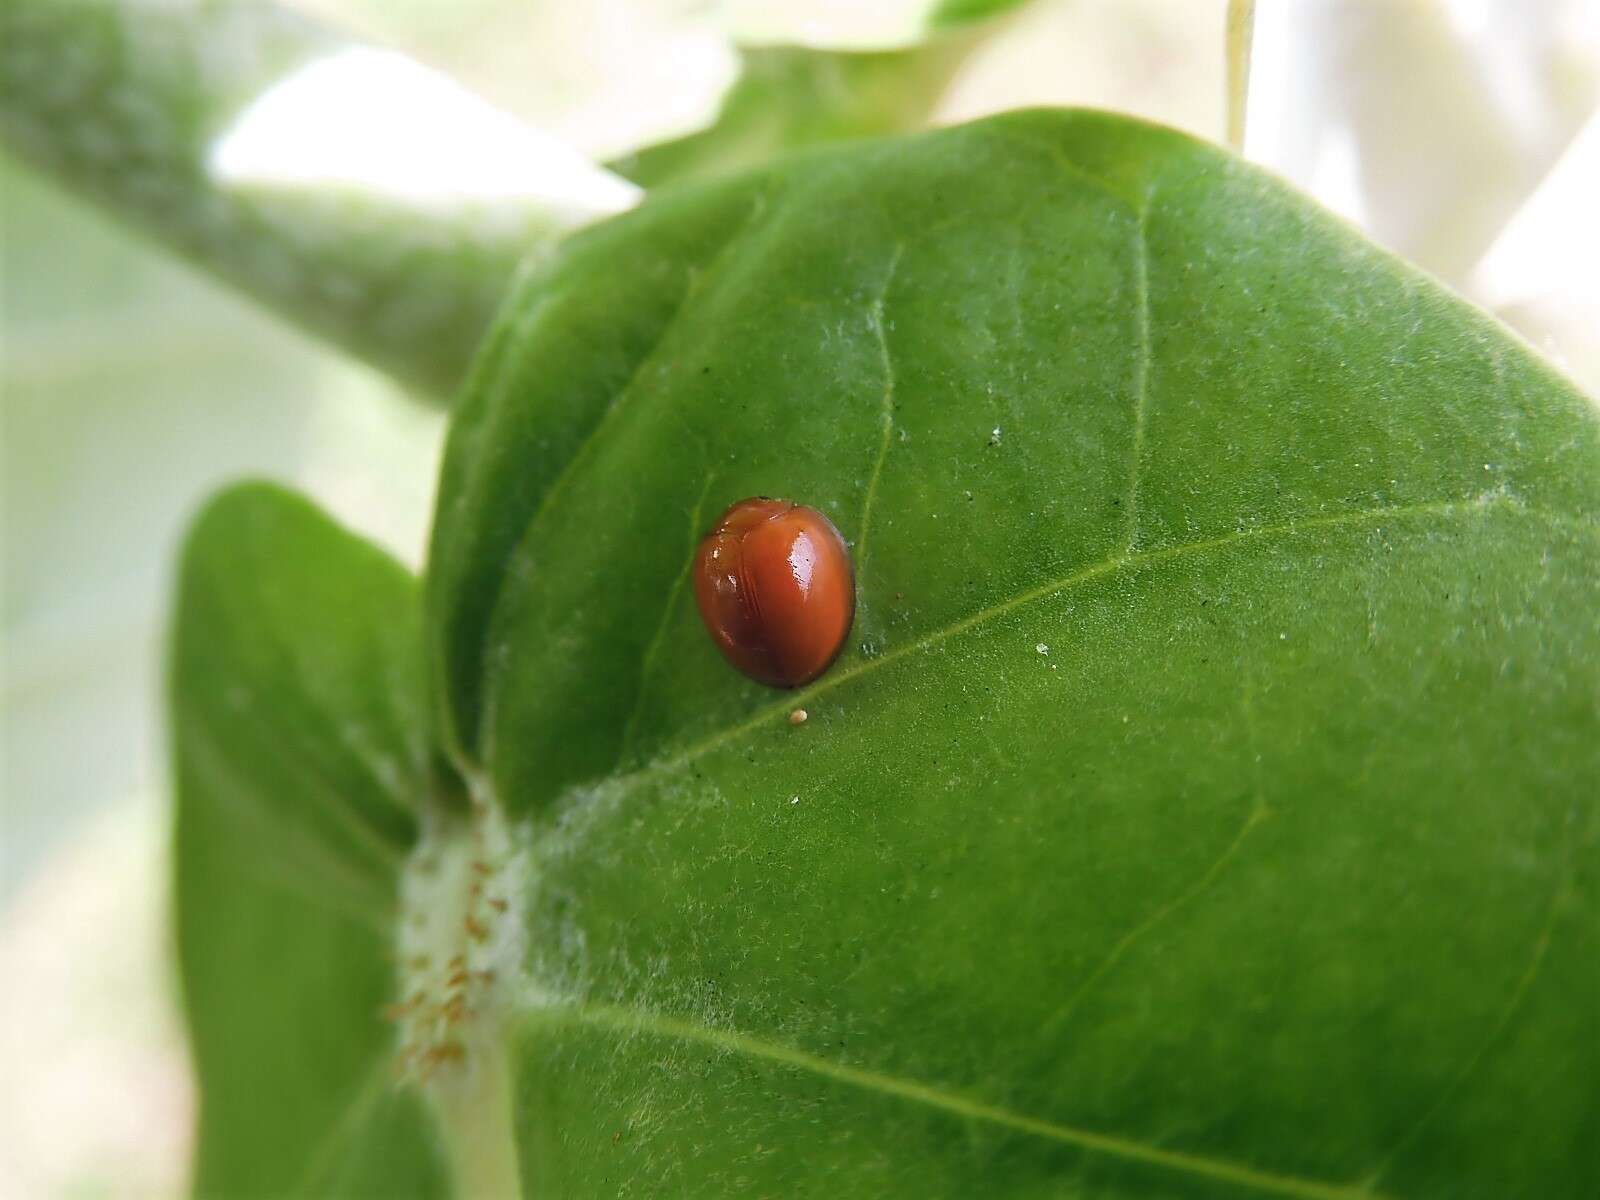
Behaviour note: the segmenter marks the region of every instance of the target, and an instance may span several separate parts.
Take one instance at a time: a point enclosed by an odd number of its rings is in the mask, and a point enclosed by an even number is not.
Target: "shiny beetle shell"
[[[694,590],[701,617],[716,646],[733,666],[756,680],[774,687],[797,687],[813,680],[824,672],[841,650],[854,617],[855,595],[854,571],[849,549],[833,524],[820,511],[785,500],[757,497],[738,501],[724,512],[698,548],[693,567]]]

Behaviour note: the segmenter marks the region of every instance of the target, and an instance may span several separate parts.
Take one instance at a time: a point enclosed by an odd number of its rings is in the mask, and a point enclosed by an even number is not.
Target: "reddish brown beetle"
[[[699,546],[693,568],[694,591],[702,619],[715,644],[732,665],[758,681],[776,687],[797,687],[818,677],[837,656],[851,627],[855,604],[854,570],[848,547],[834,525],[818,510],[783,500],[755,496],[728,507]]]

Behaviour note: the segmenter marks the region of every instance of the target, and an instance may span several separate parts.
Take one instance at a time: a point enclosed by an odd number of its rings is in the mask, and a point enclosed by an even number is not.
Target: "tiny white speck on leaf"
[[[1049,646],[1043,642],[1036,644],[1035,649],[1039,655],[1048,655],[1049,651]]]
[[[989,445],[996,446],[1000,444],[1002,437],[1002,431],[1001,427],[997,426],[992,429],[989,439]]]
[[[800,801],[800,797],[797,795],[795,795],[790,798],[790,805],[797,805]]]

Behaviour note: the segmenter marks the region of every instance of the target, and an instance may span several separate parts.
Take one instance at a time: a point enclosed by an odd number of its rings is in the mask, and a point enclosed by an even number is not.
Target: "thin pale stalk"
[[[1227,92],[1227,134],[1229,147],[1242,154],[1244,146],[1255,6],[1254,0],[1229,0],[1226,21]]]

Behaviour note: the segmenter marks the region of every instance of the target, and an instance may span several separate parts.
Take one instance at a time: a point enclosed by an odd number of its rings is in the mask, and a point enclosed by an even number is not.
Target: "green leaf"
[[[1600,1186],[1592,1142],[1600,1091],[1600,424],[1591,405],[1505,331],[1261,172],[1183,135],[1109,115],[1027,112],[932,134],[805,155],[755,175],[666,196],[573,240],[511,303],[464,396],[446,461],[427,586],[429,648],[444,736],[522,832],[526,971],[506,993],[525,1195],[1584,1195]],[[701,630],[685,581],[694,544],[723,505],[749,494],[787,495],[825,510],[855,545],[860,605],[850,647],[825,677],[778,696],[730,672]]]
[[[633,152],[609,165],[629,180],[649,188],[693,180],[701,181],[759,166],[782,154],[854,139],[907,132],[924,127],[957,71],[980,42],[985,22],[1018,6],[1021,0],[945,0],[916,15],[911,42],[891,48],[829,49],[826,41],[801,44],[745,44],[740,47],[740,73],[709,128]],[[822,33],[807,5],[802,18],[785,32],[793,39]],[[770,10],[759,10],[763,17],[780,15]]]
[[[796,0],[722,0],[716,7],[720,21],[737,43],[748,46],[800,44],[818,49],[866,51],[904,48],[915,45],[936,34],[972,24],[1021,7],[1025,0],[892,0],[871,4],[819,4]]]
[[[831,51],[789,46],[746,47],[741,50],[741,72],[711,127],[634,153],[610,165],[630,180],[649,188],[695,179],[703,180],[761,164],[782,153],[852,139],[904,131],[922,126],[975,41],[969,38],[944,37],[909,49],[874,52]]]
[[[928,27],[935,30],[953,28],[988,19],[1020,7],[1024,0],[940,0],[931,9],[926,19]]]
[[[396,1088],[391,1033],[377,1013],[394,996],[391,964],[399,864],[417,835],[420,801],[429,794],[416,583],[401,567],[319,515],[308,503],[268,485],[245,485],[216,499],[198,522],[183,556],[171,665],[178,806],[176,844],[178,952],[201,1100],[194,1190],[201,1196],[441,1196],[449,1193],[439,1137],[416,1092]]]

